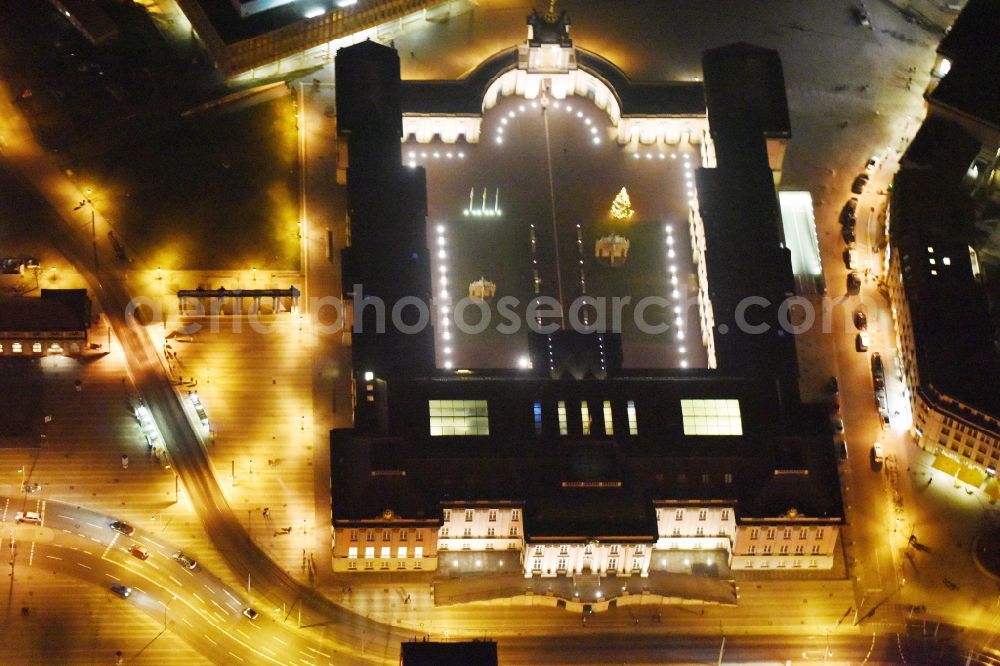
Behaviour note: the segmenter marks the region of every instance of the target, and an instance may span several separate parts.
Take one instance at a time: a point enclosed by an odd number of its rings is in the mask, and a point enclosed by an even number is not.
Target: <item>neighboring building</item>
[[[40,297],[20,297],[0,298],[0,356],[38,356],[58,354],[69,355],[81,354],[87,349],[88,331],[91,321],[91,303],[85,289],[72,289],[64,290],[42,289]]]
[[[402,642],[401,647],[400,666],[497,666],[498,662],[497,651],[497,645],[495,641],[479,640],[460,642],[441,642],[419,641]]]
[[[401,82],[396,51],[369,41],[340,51],[337,56],[338,126],[346,150],[350,247],[344,251],[344,285],[359,284],[391,305],[428,292],[425,169],[412,163],[401,169],[400,139],[411,133],[421,140],[478,142],[480,117],[496,95],[519,95],[542,102],[576,94],[607,110],[621,144],[672,143],[682,136],[711,156],[710,167],[698,170],[699,192],[690,205],[698,215],[706,300],[715,313],[716,358],[709,369],[623,369],[621,335],[606,329],[589,335],[565,329],[528,335],[529,361],[518,370],[434,368],[434,339],[394,331],[354,333],[352,350],[357,394],[354,427],[331,432],[334,569],[340,571],[413,571],[409,547],[399,555],[400,535],[434,531],[434,559],[425,549],[420,570],[508,576],[495,594],[505,596],[512,576],[557,596],[576,586],[596,588],[605,600],[639,580],[643,591],[670,597],[678,574],[728,579],[731,568],[831,569],[837,550],[842,510],[826,412],[800,404],[794,336],[778,332],[778,304],[794,288],[774,186],[789,131],[780,63],[775,53],[740,43],[705,53],[706,84],[632,83],[609,62],[573,47],[566,14],[531,15],[525,47],[500,52],[460,82]],[[750,530],[791,528],[788,552],[752,553]],[[756,336],[740,329],[739,301],[750,295],[767,299],[749,318],[772,329]],[[728,73],[733,66],[747,73],[734,82]],[[725,93],[727,80],[741,91]]]
[[[178,0],[178,5],[191,24],[192,28],[220,69],[228,76],[234,76],[281,60],[377,26],[396,21],[403,22],[412,16],[445,4],[445,0],[321,0]],[[313,67],[314,62],[304,60],[298,67]]]
[[[1000,32],[1000,5],[994,0],[969,0],[949,31],[938,45],[936,62],[932,72],[935,78],[926,95],[929,114],[954,121],[979,142],[979,150],[969,168],[973,181],[973,194],[981,193],[1000,204],[1000,82],[1000,41],[996,37]]]
[[[887,280],[905,383],[914,419],[912,430],[920,446],[939,455],[938,467],[954,473],[960,469],[946,461],[953,459],[970,468],[994,475],[1000,458],[1000,389],[993,379],[1000,374],[1000,354],[973,239],[975,218],[972,191],[974,184],[968,168],[977,155],[979,142],[957,123],[932,115],[922,126],[901,162],[901,168],[895,179],[890,210],[890,259]]]

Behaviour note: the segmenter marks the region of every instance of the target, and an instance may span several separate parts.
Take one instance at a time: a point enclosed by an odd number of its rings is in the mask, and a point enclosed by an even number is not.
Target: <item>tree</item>
[[[613,200],[610,211],[613,218],[618,221],[627,221],[633,216],[635,212],[631,204],[630,198],[625,187],[623,187]]]

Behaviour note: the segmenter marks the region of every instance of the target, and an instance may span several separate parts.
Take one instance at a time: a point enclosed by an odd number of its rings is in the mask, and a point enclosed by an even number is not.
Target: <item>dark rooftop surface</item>
[[[1000,23],[1000,3],[995,0],[969,0],[949,32],[941,41],[938,51],[953,61],[951,69],[930,94],[930,99],[977,118],[1000,130]]]
[[[13,297],[0,299],[0,331],[17,331],[32,332],[55,331],[79,331],[89,328],[90,302],[85,289],[57,290],[41,289],[41,297]]]
[[[737,43],[706,51],[702,57],[709,121],[713,133],[748,128],[763,130],[766,135],[788,137],[791,131],[782,65],[778,52],[744,43]]]

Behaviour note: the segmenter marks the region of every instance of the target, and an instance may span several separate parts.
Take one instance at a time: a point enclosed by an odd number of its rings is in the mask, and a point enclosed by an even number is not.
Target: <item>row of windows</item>
[[[19,342],[10,343],[10,349],[11,353],[23,353],[23,345]],[[31,349],[33,353],[42,353],[42,343],[36,342],[31,345]],[[53,343],[49,345],[49,352],[62,352],[62,347],[57,343]],[[0,342],[0,353],[4,353],[4,345]]]
[[[508,530],[508,537],[518,537],[518,527],[511,525]],[[441,528],[440,533],[441,537],[450,537],[450,528],[446,526]],[[488,537],[493,537],[497,536],[496,531],[494,527],[488,527],[486,535]],[[472,537],[472,528],[464,528],[462,535],[464,537]]]
[[[762,549],[762,554],[767,555],[772,554],[772,546],[769,544],[765,544]],[[811,548],[811,554],[815,555],[821,552],[821,544],[814,544]],[[804,545],[799,544],[795,546],[794,554],[799,555],[804,554]],[[789,546],[782,544],[779,549],[779,554],[784,555],[789,554]],[[756,545],[750,545],[748,548],[748,553],[752,555],[757,554],[757,549]]]
[[[788,560],[780,559],[776,561],[776,568],[786,568]],[[802,561],[797,559],[792,561],[792,568],[802,568]],[[811,559],[808,562],[808,568],[817,568],[818,565],[817,560]],[[760,562],[759,568],[765,569],[770,567],[770,563],[767,560]],[[744,568],[753,568],[754,566],[753,561],[748,561],[744,564]]]
[[[698,509],[698,521],[706,521],[708,517],[708,509]],[[675,512],[675,521],[684,521],[685,509],[677,509]],[[730,509],[721,509],[720,518],[723,521],[728,521],[730,517]],[[662,516],[661,510],[656,510],[656,518],[658,522],[661,520]],[[731,475],[727,474],[730,479],[725,483],[731,483],[731,479]]]
[[[382,529],[382,541],[389,541],[392,537],[392,532],[397,530]],[[399,540],[404,542],[408,540],[409,530],[402,529],[397,531],[399,532]],[[366,541],[370,542],[375,540],[375,530],[367,530],[365,536]],[[357,530],[350,530],[349,536],[350,542],[357,542],[359,534]],[[422,530],[415,531],[415,540],[419,542],[423,540],[424,535]]]
[[[760,528],[750,528],[750,540],[759,540]],[[774,540],[776,535],[776,528],[767,528],[766,535],[766,540]],[[806,539],[808,534],[808,528],[803,527],[799,529],[798,539],[802,540]],[[787,527],[783,529],[783,539],[788,540],[792,538],[792,528]],[[823,539],[825,528],[820,527],[816,529],[815,539]]]
[[[488,515],[488,522],[497,522],[498,513],[498,509],[490,509]],[[474,518],[474,509],[466,509],[464,515],[465,522],[472,522]],[[443,512],[443,518],[444,522],[450,522],[452,517],[452,509],[445,509]],[[511,509],[511,521],[515,522],[519,521],[520,515],[519,509]]]
[[[614,435],[614,424],[612,402],[606,399],[602,404],[601,412],[603,419],[603,435],[608,436]],[[591,417],[590,406],[588,400],[581,400],[580,405],[581,428],[582,435],[589,436],[593,433],[593,421]],[[557,401],[557,414],[559,430],[559,434],[565,436],[569,434],[569,427],[566,401]],[[629,436],[638,436],[638,429],[636,409],[634,401],[630,400],[626,402],[626,410]],[[543,434],[542,413],[542,406],[540,402],[534,402],[535,431],[537,435]]]
[[[488,405],[486,400],[428,400],[429,411],[430,431],[431,436],[484,436],[489,435]]]
[[[542,557],[545,548],[539,544],[534,547],[534,557]],[[644,553],[644,546],[641,544],[635,546],[634,551],[634,556],[642,556]],[[593,555],[594,551],[594,544],[587,544],[584,548],[584,555]],[[616,544],[611,544],[609,554],[613,556],[619,554],[619,546]],[[561,557],[568,555],[569,546],[561,544],[559,553]]]
[[[384,560],[392,557],[390,546],[382,546],[379,552],[379,558]],[[396,551],[396,557],[399,559],[407,559],[409,550],[404,546],[399,546]],[[370,546],[365,548],[364,553],[364,559],[375,559],[375,547]],[[348,559],[358,559],[359,548],[355,546],[351,546],[348,550]],[[413,549],[413,558],[420,559],[423,557],[423,546],[418,546]]]
[[[364,564],[364,570],[370,571],[374,570],[374,560],[363,560]],[[380,562],[379,570],[390,570],[390,564],[389,560],[382,559]],[[405,570],[407,566],[406,560],[398,560],[396,563],[396,570]],[[348,570],[355,571],[358,569],[356,560],[348,560]],[[413,563],[413,570],[422,570],[421,560],[415,560]]]

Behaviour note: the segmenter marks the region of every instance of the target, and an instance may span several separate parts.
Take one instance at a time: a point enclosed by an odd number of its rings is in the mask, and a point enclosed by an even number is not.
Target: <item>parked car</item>
[[[844,226],[842,230],[842,236],[846,244],[853,245],[856,241],[856,236],[853,224],[850,226]]]
[[[857,194],[862,194],[870,179],[869,175],[865,173],[857,175],[853,182],[851,188],[852,193]]]
[[[860,331],[856,336],[856,352],[867,352],[869,348],[870,344],[870,339],[867,331]]]
[[[841,407],[839,396],[831,396],[830,403],[832,413],[839,414]]]
[[[860,293],[861,285],[862,284],[860,274],[856,272],[852,272],[848,274],[846,282],[848,295],[856,295]]]
[[[881,428],[886,431],[890,429],[891,425],[890,417],[887,411],[883,410],[879,412]]]
[[[37,525],[42,525],[42,520],[40,514],[31,511],[25,512],[19,512],[21,511],[15,513],[15,523],[29,523]]]
[[[853,315],[853,322],[856,328],[862,331],[867,329],[867,318],[865,312],[861,310],[856,310]]]
[[[832,427],[835,433],[839,434],[844,432],[844,424],[843,419],[839,417],[833,416],[830,421]]]
[[[877,170],[881,160],[877,155],[872,155],[867,161],[865,167],[865,171],[870,174]]]
[[[173,554],[173,558],[186,569],[193,570],[197,567],[197,562],[185,554],[181,551],[178,551]]]
[[[852,248],[849,248],[844,250],[844,259],[846,268],[851,271],[857,270],[858,266],[858,253],[856,249]]]
[[[111,591],[124,599],[129,597],[132,591],[131,587],[119,583],[115,583],[110,586]]]
[[[871,28],[870,18],[864,5],[865,4],[860,3],[853,5],[851,9],[852,15],[858,24],[864,27]]]
[[[845,204],[840,215],[840,223],[843,225],[848,225],[853,226],[856,222],[856,212],[858,205],[858,197],[851,197]]]
[[[137,544],[133,543],[128,549],[131,554],[141,560],[146,560],[149,556],[147,549]]]
[[[120,521],[115,521],[110,524],[110,526],[112,529],[121,533],[127,536],[131,536],[134,533],[135,529],[134,527],[124,522]]]
[[[828,384],[831,395],[835,396],[839,395],[839,382],[836,376],[831,376]]]
[[[249,619],[253,620],[257,618],[258,614],[254,609],[250,607],[243,608],[242,614]]]
[[[877,352],[872,355],[871,362],[871,370],[874,384],[877,389],[884,388],[885,384],[884,367],[880,356]]]
[[[875,442],[870,451],[872,466],[876,469],[881,469],[884,461],[883,451],[880,442]]]
[[[846,440],[842,439],[837,439],[836,446],[838,455],[841,460],[847,460],[848,456],[848,448]]]

